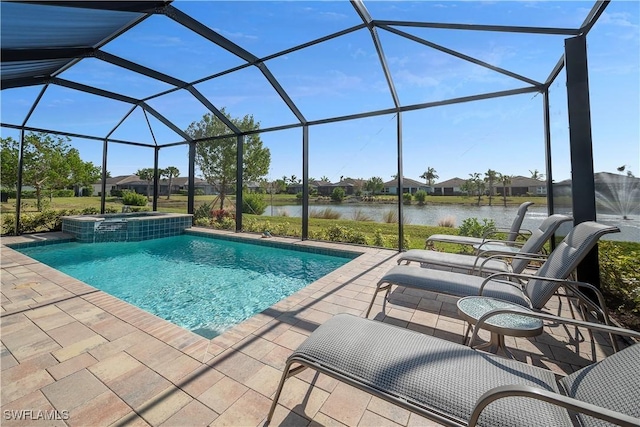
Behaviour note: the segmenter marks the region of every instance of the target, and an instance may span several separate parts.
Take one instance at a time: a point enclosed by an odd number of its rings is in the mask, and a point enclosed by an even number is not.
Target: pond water
[[[475,217],[480,220],[484,218],[493,219],[497,227],[504,228],[510,227],[519,206],[486,206],[452,205],[427,205],[421,206],[413,204],[404,206],[404,214],[405,224],[435,226],[440,221],[446,218],[453,218],[456,227],[460,226],[464,219]],[[384,215],[390,211],[397,212],[397,205],[391,204],[344,203],[342,204],[333,204],[311,205],[310,212],[323,210],[329,208],[341,214],[340,219],[347,220],[354,219],[358,214],[365,215],[376,222],[384,222]],[[640,217],[623,220],[620,216],[612,215],[598,214],[598,221],[605,224],[618,226],[622,232],[608,235],[604,238],[611,240],[640,242]],[[533,206],[529,207],[521,228],[530,229],[537,227],[547,216],[547,206]],[[302,217],[302,205],[285,205],[283,206],[268,206],[262,216],[274,216],[287,215],[291,217]],[[566,229],[561,227],[561,231]]]

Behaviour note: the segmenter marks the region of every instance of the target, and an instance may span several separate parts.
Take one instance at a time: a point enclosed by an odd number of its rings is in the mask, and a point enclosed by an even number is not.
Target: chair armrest
[[[481,274],[485,264],[493,259],[498,259],[503,260],[508,259],[512,260],[517,259],[536,261],[536,260],[541,261],[546,260],[547,256],[543,254],[523,253],[514,254],[505,252],[506,253],[497,253],[488,257],[482,257],[478,255],[474,264],[474,272],[477,265],[478,260],[482,259],[483,261],[478,269],[478,273]]]
[[[531,235],[533,231],[526,229],[521,229],[516,232],[512,232],[510,228],[500,227],[495,227],[487,231],[482,235],[483,239],[485,239],[489,236],[502,233],[508,234],[516,234],[514,241],[519,237],[525,238]]]
[[[501,308],[492,310],[479,317],[469,342],[469,347],[471,347],[477,338],[478,332],[482,327],[490,318],[500,314],[515,314],[527,317],[531,317],[549,321],[583,327],[593,331],[599,331],[609,334],[615,352],[617,352],[618,348],[612,335],[632,337],[640,340],[640,332],[635,331],[610,325],[608,321],[608,317],[605,318],[606,324],[602,324],[574,319],[565,318],[537,311],[533,311],[516,308]]]
[[[577,413],[581,413],[596,418],[618,425],[631,427],[640,425],[640,419],[583,401],[540,388],[526,385],[507,385],[496,387],[484,393],[477,401],[470,418],[468,425],[471,427],[476,426],[482,411],[491,403],[502,398],[518,396],[530,398],[543,401],[558,406]]]

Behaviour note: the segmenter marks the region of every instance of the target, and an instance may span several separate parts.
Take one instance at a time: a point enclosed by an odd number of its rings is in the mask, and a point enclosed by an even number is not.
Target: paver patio
[[[62,232],[2,238],[1,337],[1,406],[4,425],[106,426],[129,425],[178,426],[263,426],[287,357],[317,326],[339,312],[363,316],[379,278],[396,263],[397,251],[349,246],[363,255],[221,335],[210,340],[183,329],[55,270],[9,248],[4,244],[61,238]],[[400,426],[435,425],[430,421],[326,376],[308,370],[287,382],[271,425]],[[456,298],[412,289],[397,288],[392,292],[385,316],[381,313],[382,293],[372,311],[379,320],[457,342],[462,340],[465,324],[457,315]],[[507,345],[518,359],[562,373],[571,372],[590,363],[592,343],[599,359],[613,352],[605,338],[596,334],[593,344],[584,330],[580,340],[575,340],[576,329],[549,323],[542,335],[535,338],[506,338]],[[273,240],[327,248],[340,248],[344,245],[279,238]],[[558,313],[558,299],[553,299],[547,308],[551,312]],[[561,307],[563,315],[570,316],[565,300]],[[249,239],[260,239],[257,235],[240,234]]]

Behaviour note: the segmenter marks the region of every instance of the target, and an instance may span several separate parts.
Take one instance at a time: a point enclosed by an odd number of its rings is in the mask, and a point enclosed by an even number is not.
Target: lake
[[[475,217],[480,220],[484,218],[493,219],[497,227],[509,229],[519,206],[497,206],[441,205],[427,205],[421,206],[414,204],[404,206],[405,224],[436,226],[440,220],[450,217],[454,219],[456,227],[460,226],[464,219]],[[340,219],[347,220],[354,219],[357,211],[371,218],[376,222],[383,222],[384,214],[390,211],[397,211],[397,205],[393,204],[344,203],[342,204],[332,204],[310,205],[310,212],[323,210],[328,207],[342,215]],[[623,220],[620,216],[612,215],[598,214],[598,221],[605,224],[618,226],[622,232],[608,235],[604,238],[611,240],[640,242],[640,217],[634,217],[628,220]],[[547,206],[533,206],[529,207],[521,228],[528,229],[536,228],[547,216]],[[291,217],[302,217],[302,205],[285,205],[283,206],[268,206],[262,216],[279,216],[285,214]],[[561,231],[566,229],[561,227]]]

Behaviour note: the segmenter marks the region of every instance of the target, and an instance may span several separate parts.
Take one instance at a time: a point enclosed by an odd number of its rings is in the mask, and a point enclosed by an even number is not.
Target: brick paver
[[[349,246],[349,250],[364,253],[360,257],[214,339],[207,339],[169,323],[31,259],[3,245],[1,249],[2,276],[1,299],[1,409],[9,411],[58,411],[57,415],[69,414],[44,423],[4,418],[3,425],[105,426],[110,425],[196,426],[263,425],[287,357],[315,328],[339,312],[364,316],[378,279],[395,264],[397,253],[389,250]],[[385,401],[311,370],[306,370],[286,383],[271,425],[285,426],[330,425],[365,426],[372,425],[407,426],[436,424]],[[458,318],[454,298],[433,293],[395,287],[391,293],[386,313],[382,313],[382,295],[378,296],[371,315],[375,319],[458,342],[462,339],[466,325]],[[591,362],[591,342],[585,331],[579,339],[567,334],[567,328],[549,324],[541,336],[529,339],[507,337],[507,344],[518,359],[559,372],[570,372]],[[3,244],[65,238],[61,232],[3,238]],[[273,238],[278,241],[324,248],[340,248],[344,245]],[[601,336],[596,335],[596,354],[600,358],[612,353],[612,349]],[[556,312],[559,304],[554,300],[549,303],[549,311]],[[255,235],[240,235],[250,240],[261,238]]]

